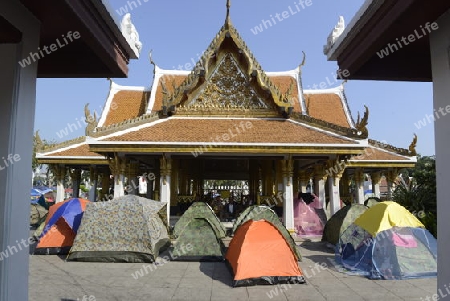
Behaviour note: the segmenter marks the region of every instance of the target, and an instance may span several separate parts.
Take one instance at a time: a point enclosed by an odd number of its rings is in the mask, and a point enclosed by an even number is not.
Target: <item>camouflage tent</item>
[[[322,240],[330,243],[334,245],[338,243],[339,238],[346,229],[363,213],[369,208],[365,205],[359,204],[351,204],[345,206],[335,213],[327,222],[324,229],[323,233]]]
[[[176,237],[180,236],[184,229],[193,219],[198,218],[206,219],[213,228],[215,233],[218,238],[223,238],[226,236],[226,232],[223,226],[220,221],[217,217],[212,209],[207,203],[201,202],[194,202],[184,213],[177,222],[174,227],[174,232],[173,232]]]
[[[288,243],[291,249],[295,255],[297,260],[301,261],[301,255],[296,245],[294,240],[289,232],[281,222],[277,214],[267,206],[263,206],[255,205],[247,208],[239,215],[235,222],[233,226],[233,235],[238,228],[238,227],[244,223],[249,220],[266,220],[273,224],[279,231]]]
[[[166,212],[166,205],[167,204],[131,195],[107,202],[91,203],[87,206],[76,237],[67,259],[71,261],[127,262],[153,262],[163,248],[167,247],[170,243],[166,227],[161,219],[160,215]]]
[[[31,204],[30,211],[30,225],[33,226],[37,226],[44,222],[47,216],[48,212],[48,210],[44,207],[38,204]]]
[[[194,202],[185,212],[174,226],[174,233],[177,238],[173,251],[176,260],[201,260],[199,261],[224,260],[224,246],[221,239],[226,236],[225,229],[211,208],[207,203],[199,202]]]

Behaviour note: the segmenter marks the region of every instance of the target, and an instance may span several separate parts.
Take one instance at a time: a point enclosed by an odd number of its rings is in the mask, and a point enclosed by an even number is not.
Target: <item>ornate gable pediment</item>
[[[252,110],[275,111],[276,109],[273,104],[264,99],[257,91],[254,87],[254,83],[247,77],[232,54],[228,53],[223,56],[215,69],[211,72],[210,76],[205,82],[204,86],[182,107],[188,111],[192,109],[197,110],[241,110],[245,111]]]
[[[265,73],[227,17],[226,22],[182,84],[173,89],[172,93],[164,93],[162,111],[163,115],[222,115],[230,116],[237,115],[243,115],[257,117],[288,117],[293,108],[293,104],[289,92],[282,94]]]

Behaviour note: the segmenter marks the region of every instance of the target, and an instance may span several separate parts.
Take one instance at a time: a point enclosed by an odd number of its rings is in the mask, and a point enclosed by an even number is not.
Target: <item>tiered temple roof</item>
[[[176,153],[190,153],[200,146],[212,146],[209,152],[238,153],[279,153],[286,152],[294,154],[360,154],[365,150],[369,155],[351,158],[356,162],[415,162],[414,146],[409,150],[396,148],[368,140],[368,109],[355,123],[348,105],[343,86],[322,90],[303,90],[301,69],[305,61],[295,69],[282,72],[265,72],[252,54],[227,16],[225,23],[191,71],[163,70],[154,63],[154,77],[151,87],[122,86],[111,81],[110,90],[101,116],[87,132],[87,136],[41,151],[38,157],[41,163],[81,162],[84,158],[87,162],[105,162],[105,154],[116,152],[151,153],[171,152]]]

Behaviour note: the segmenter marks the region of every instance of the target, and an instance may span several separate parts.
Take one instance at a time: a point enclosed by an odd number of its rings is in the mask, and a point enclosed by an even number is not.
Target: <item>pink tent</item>
[[[322,236],[324,227],[324,225],[322,221],[318,215],[315,209],[322,209],[318,196],[314,196],[314,199],[311,203],[307,204],[301,199],[294,199],[294,224],[297,235],[302,236]]]

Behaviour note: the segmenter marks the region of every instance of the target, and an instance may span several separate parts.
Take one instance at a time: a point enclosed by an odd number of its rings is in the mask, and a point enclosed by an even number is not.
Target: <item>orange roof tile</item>
[[[88,144],[84,144],[77,147],[71,148],[60,152],[49,154],[47,155],[50,156],[59,156],[63,157],[68,156],[74,156],[87,157],[94,156],[103,157],[97,153],[89,151],[89,146]]]
[[[161,110],[163,101],[163,97],[162,88],[161,82],[164,81],[166,87],[169,93],[173,93],[173,86],[177,87],[181,85],[183,81],[187,78],[187,75],[163,75],[159,80],[155,96],[155,99],[153,107],[151,111],[154,112]]]
[[[149,127],[130,132],[117,136],[108,138],[102,141],[131,141],[154,142],[184,142],[188,143],[195,142],[202,142],[259,143],[276,143],[327,144],[356,144],[356,142],[331,135],[320,131],[314,130],[286,120],[240,119],[216,119],[212,118],[198,119],[171,118],[163,122],[155,124]]]
[[[269,76],[270,79],[273,83],[279,90],[282,94],[286,93],[292,83],[293,87],[291,96],[294,101],[294,107],[293,111],[296,112],[301,112],[300,102],[299,97],[297,82],[292,76]]]
[[[409,159],[391,152],[384,151],[380,149],[371,147],[365,148],[365,151],[359,156],[355,156],[350,160],[361,160],[363,161],[368,160],[366,161],[375,160],[381,161],[402,160],[409,160]]]
[[[342,102],[340,96],[334,93],[328,93],[326,94],[305,94],[305,99],[308,115],[314,118],[322,120],[341,126],[346,127],[351,127],[347,119]]]
[[[130,119],[135,118],[145,113],[146,108],[146,104],[148,100],[149,96],[149,92],[141,91],[122,90],[116,93],[112,101],[112,105],[109,109],[103,126],[107,126],[113,124],[119,123],[126,120]]]

